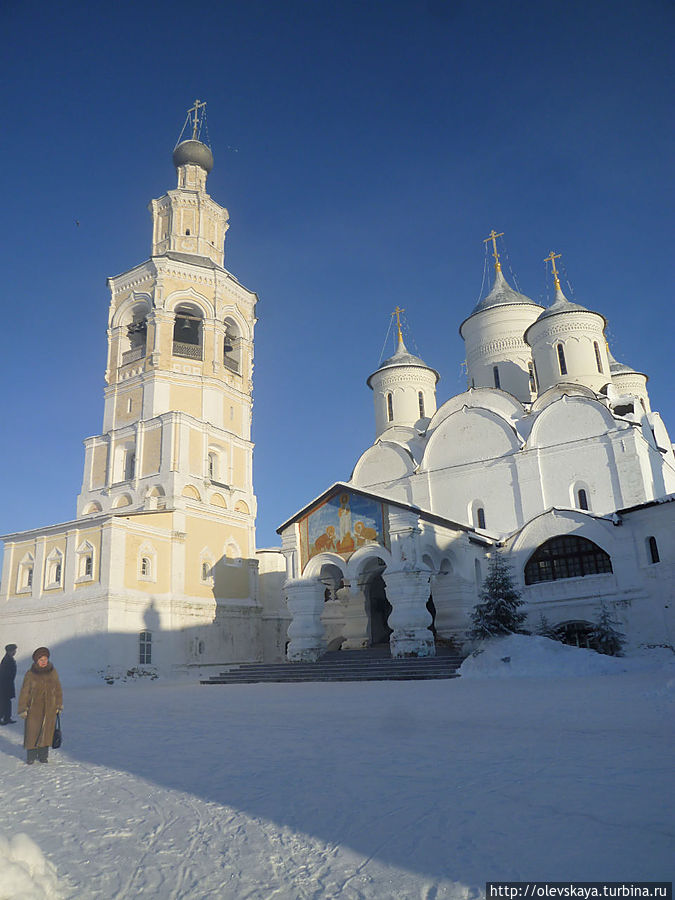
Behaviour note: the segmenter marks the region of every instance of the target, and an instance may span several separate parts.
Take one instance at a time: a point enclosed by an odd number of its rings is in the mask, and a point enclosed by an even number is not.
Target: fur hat
[[[33,661],[37,662],[40,658],[45,656],[49,658],[50,652],[48,648],[44,647],[39,647],[33,652],[32,657]]]
[[[8,652],[16,651],[18,649],[16,644],[10,643],[11,644],[5,645],[5,651]]]

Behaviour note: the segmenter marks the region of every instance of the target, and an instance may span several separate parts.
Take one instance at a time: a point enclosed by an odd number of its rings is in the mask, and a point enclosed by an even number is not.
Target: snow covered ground
[[[161,900],[295,898],[418,898],[424,900],[481,896],[486,880],[672,880],[675,856],[673,740],[675,665],[656,653],[652,662],[603,660],[584,651],[562,651],[539,638],[514,638],[465,663],[460,680],[424,682],[218,686],[157,682],[71,688],[65,693],[64,748],[51,752],[49,765],[25,766],[19,724],[0,729],[0,900],[150,898]]]

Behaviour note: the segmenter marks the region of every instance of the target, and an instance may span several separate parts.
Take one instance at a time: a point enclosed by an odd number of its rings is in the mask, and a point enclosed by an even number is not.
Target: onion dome
[[[384,361],[372,375],[367,380],[368,386],[372,386],[371,381],[375,374],[385,369],[402,366],[411,366],[423,368],[434,373],[436,384],[440,378],[440,374],[430,367],[419,357],[409,352],[405,345],[401,334],[399,332],[397,349],[393,355]]]
[[[605,317],[601,314],[588,309],[582,305],[568,300],[561,289],[559,281],[556,278],[556,290],[555,299],[553,303],[541,313],[536,321],[539,322],[550,317],[563,313],[578,312],[592,313],[600,316],[607,325]]]
[[[621,375],[633,375],[637,374],[644,375],[645,373],[639,372],[626,364],[620,362],[615,359],[608,347],[607,351],[609,362],[610,373],[612,376]]]
[[[521,293],[513,289],[506,280],[500,268],[496,269],[494,282],[491,290],[486,297],[479,301],[472,311],[471,316],[484,310],[499,306],[522,304],[538,305],[532,299]]]
[[[173,163],[176,168],[186,164],[199,166],[208,173],[212,170],[214,162],[211,149],[205,144],[200,141],[192,139],[184,141],[178,144],[173,152]]]

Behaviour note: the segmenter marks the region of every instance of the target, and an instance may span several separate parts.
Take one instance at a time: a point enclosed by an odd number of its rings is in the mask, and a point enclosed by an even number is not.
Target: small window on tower
[[[189,227],[185,232],[186,236],[190,236],[191,233]]]
[[[589,508],[587,493],[585,489],[582,488],[577,491],[577,505],[579,509],[584,510],[588,510]]]
[[[151,574],[151,564],[149,558],[143,557],[141,560],[140,568],[140,572],[141,576],[145,577],[149,577]]]
[[[557,350],[559,366],[560,374],[565,376],[567,373],[567,369],[565,357],[563,344],[559,343],[557,346]]]
[[[393,415],[393,397],[391,393],[387,393],[387,411],[388,421],[392,421],[394,416]]]
[[[603,373],[603,369],[601,357],[598,342],[594,342],[594,348],[596,361],[597,369],[599,373]]]
[[[500,389],[501,385],[500,384],[500,378],[498,366],[494,366],[493,368],[494,384],[495,388]]]
[[[424,396],[422,391],[418,392],[418,396],[419,408],[420,418],[424,418],[425,416]]]
[[[478,508],[476,512],[477,523],[477,527],[481,529],[485,529],[486,525],[485,512],[483,508]]]

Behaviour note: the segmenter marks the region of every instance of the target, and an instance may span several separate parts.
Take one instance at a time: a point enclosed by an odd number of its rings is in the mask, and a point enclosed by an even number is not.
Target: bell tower
[[[211,148],[201,138],[206,129],[205,103],[197,100],[190,110],[173,154],[178,186],[149,204],[153,225],[151,258],[107,281],[111,294],[107,335],[108,350],[102,433],[87,439],[83,483],[77,506],[78,517],[120,510],[131,512],[168,509],[181,510],[231,529],[234,556],[253,557],[256,501],[253,491],[251,426],[253,354],[256,296],[224,268],[224,244],[229,212],[206,193],[206,182],[214,162]]]

